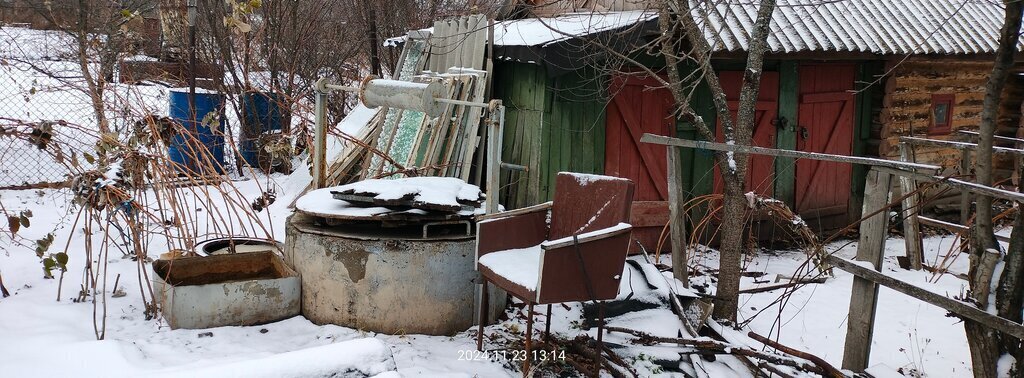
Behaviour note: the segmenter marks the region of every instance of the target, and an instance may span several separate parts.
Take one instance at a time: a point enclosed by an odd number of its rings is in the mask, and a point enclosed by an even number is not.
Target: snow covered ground
[[[460,360],[460,352],[476,348],[472,329],[450,337],[411,335],[379,335],[333,325],[317,326],[300,316],[268,325],[245,327],[224,327],[206,330],[171,330],[160,320],[144,320],[134,262],[117,256],[109,257],[110,275],[121,274],[121,285],[127,296],[108,299],[107,340],[95,341],[92,322],[93,304],[72,302],[83,264],[81,251],[74,247],[84,239],[81,229],[69,230],[69,194],[60,190],[0,192],[0,200],[8,211],[33,209],[32,225],[19,233],[32,241],[57,227],[56,245],[63,246],[71,235],[71,260],[61,301],[55,301],[57,280],[43,279],[41,266],[31,247],[4,243],[5,252],[0,253],[0,271],[13,296],[0,299],[0,365],[9,376],[129,376],[143,373],[210,372],[209,368],[248,361],[253,363],[279,354],[369,337],[382,341],[389,349],[398,372],[407,376],[513,376],[517,373],[496,362]],[[966,377],[971,375],[963,327],[955,318],[944,317],[945,311],[882,288],[871,364],[920,371],[931,377]],[[838,366],[841,360],[852,276],[836,269],[836,277],[823,284],[810,284],[793,293],[780,312],[778,304],[772,305],[783,290],[742,296],[740,321],[751,319],[748,329],[777,338],[781,343],[816,354]],[[894,237],[887,242],[886,272],[948,296],[961,295],[966,283],[953,275],[945,275],[931,284],[932,273],[903,271],[896,266],[895,256],[903,253],[903,240]],[[612,319],[611,324],[673,337],[679,321],[669,311],[647,310]],[[805,260],[801,252],[761,253],[750,262],[748,270],[769,273],[761,279],[771,280],[775,274],[789,275]],[[579,305],[572,305],[568,311],[555,305],[554,330],[569,336],[582,332],[576,325],[582,317]],[[274,232],[281,239],[289,198],[282,198],[269,209]],[[946,252],[952,245],[952,237],[929,237],[924,244],[929,257]],[[526,329],[522,317],[517,317],[489,328],[489,334]],[[294,191],[303,180],[277,174],[270,179],[284,192]],[[246,197],[260,193],[255,180],[234,183]],[[633,349],[637,353],[673,355],[670,346],[655,350]],[[856,243],[841,247],[839,254],[848,257],[854,254]],[[700,262],[713,268],[716,256],[709,251]],[[966,271],[965,255],[953,265],[954,271]],[[743,287],[754,287],[754,278],[744,278]],[[649,373],[657,369],[639,361],[637,366],[648,366]],[[624,293],[636,286],[624,285]],[[615,343],[616,335],[607,338]]]

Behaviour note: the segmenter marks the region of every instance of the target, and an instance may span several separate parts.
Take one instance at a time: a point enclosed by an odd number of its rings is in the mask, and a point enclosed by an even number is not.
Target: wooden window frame
[[[952,117],[955,104],[955,94],[933,94],[931,97],[931,104],[929,110],[929,125],[928,134],[932,135],[939,134],[947,134],[951,132],[952,126]],[[944,103],[947,107],[945,118],[944,120],[939,120],[935,118],[935,114],[936,106]]]

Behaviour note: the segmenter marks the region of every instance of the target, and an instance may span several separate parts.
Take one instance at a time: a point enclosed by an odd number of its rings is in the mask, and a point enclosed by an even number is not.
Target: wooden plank
[[[993,136],[994,140],[1005,142],[1016,143],[1024,143],[1024,139],[1014,138],[995,135]],[[973,138],[977,138],[981,135],[976,131],[962,130],[957,130],[957,133],[973,137]]]
[[[794,61],[784,61],[780,63],[779,74],[780,78],[778,100],[778,116],[780,121],[785,122],[784,127],[778,127],[775,147],[780,149],[797,150],[797,135],[796,131],[798,116],[798,103],[799,81],[798,64]],[[796,164],[793,158],[780,157],[775,159],[775,181],[774,196],[791,207],[795,209],[795,170]]]
[[[918,194],[907,195],[917,190],[917,185],[915,180],[910,177],[899,177],[901,191],[906,197],[902,202],[902,215],[906,253],[912,270],[921,270],[923,259],[923,246],[918,219],[919,210],[918,206],[919,202]],[[899,146],[901,161],[908,162],[914,162],[912,155],[912,147],[902,143]]]
[[[848,322],[848,326],[843,355],[842,368],[861,373],[868,367],[872,340],[878,293],[878,284],[873,281],[857,276],[853,282]],[[883,211],[863,221],[860,226],[860,237],[856,257],[858,261],[871,263],[875,270],[880,270],[884,253],[884,243],[887,235],[888,223],[888,211]],[[892,175],[873,168],[868,174],[865,192],[865,200],[862,214],[869,214],[887,205],[889,191]]]
[[[930,139],[904,136],[899,138],[903,142],[918,145],[926,145],[944,147],[962,150],[977,150],[977,144],[973,143],[952,141],[946,140]],[[1019,156],[1024,155],[1024,150],[1011,148],[999,147],[992,147],[994,153],[1001,154],[1005,154]]]
[[[686,231],[685,214],[683,208],[683,203],[686,197],[682,181],[683,169],[681,158],[682,148],[669,146],[667,150],[668,172],[668,197],[670,220],[670,237],[672,257],[673,276],[683,283],[685,287],[689,288],[688,271],[686,248]]]
[[[971,209],[972,197],[969,190],[965,189],[961,189],[960,208],[960,224],[964,225],[969,222],[972,213]],[[971,171],[972,161],[971,150],[964,150],[961,152],[960,169],[960,175],[968,175]]]
[[[943,229],[955,233],[959,233],[969,237],[970,228],[962,225],[948,222],[923,216],[918,217],[920,223],[929,226]],[[996,234],[995,237],[999,241],[1008,243],[1010,242],[1010,238],[1006,236]]]
[[[832,265],[850,273],[861,279],[868,280],[875,284],[880,285],[951,312],[961,317],[975,321],[985,326],[1020,339],[1024,340],[1024,326],[1014,322],[979,309],[972,304],[938,294],[912,284],[863,267],[856,262],[830,255],[827,260]]]
[[[926,174],[903,170],[884,167],[876,167],[874,168],[898,176],[908,176],[920,181],[929,182],[940,182],[945,185],[960,189],[965,189],[973,193],[981,194],[1020,203],[1024,203],[1024,193],[1014,192],[986,186],[962,180]]]
[[[899,170],[904,169],[912,169],[938,171],[941,167],[932,165],[912,163],[907,163],[882,159],[798,151],[777,149],[752,146],[732,145],[721,143],[679,139],[647,133],[641,138],[640,142],[693,148],[707,150],[740,152],[749,154],[787,157],[855,164],[861,164],[879,167],[887,167]]]

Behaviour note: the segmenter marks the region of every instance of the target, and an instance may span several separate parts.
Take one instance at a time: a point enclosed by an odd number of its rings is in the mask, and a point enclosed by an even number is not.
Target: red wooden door
[[[631,222],[634,228],[633,237],[651,251],[655,250],[661,230],[668,221],[667,156],[665,146],[641,143],[640,139],[644,133],[671,136],[675,135],[675,120],[672,115],[673,103],[671,93],[656,80],[638,75],[621,75],[613,78],[610,89],[612,97],[607,109],[605,159],[605,174],[631,179],[635,183],[634,202],[631,212]],[[662,249],[666,250],[671,247],[666,242]],[[631,243],[631,251],[636,243]]]
[[[761,80],[761,86],[756,107],[754,126],[752,141],[755,146],[776,148],[776,128],[773,121],[777,118],[779,77],[777,72],[763,72]],[[751,157],[748,166],[746,181],[746,190],[755,192],[764,196],[771,197],[774,191],[774,159],[769,156],[755,156]],[[737,115],[743,72],[739,71],[724,71],[719,73],[720,81],[728,103],[734,123]],[[714,193],[723,193],[723,183],[717,163],[715,169]],[[725,142],[723,124],[719,121],[717,127],[717,137],[719,142]]]
[[[802,151],[847,155],[852,154],[854,123],[854,87],[856,68],[851,64],[818,64],[800,66],[800,98],[797,128],[797,148]],[[808,159],[798,159],[796,165],[796,178],[795,189],[796,211],[803,216],[818,218],[846,213],[849,205],[852,179],[852,168],[850,164],[824,162]]]
[[[634,199],[638,201],[662,201],[667,199],[667,173],[666,148],[660,145],[641,143],[640,139],[644,133],[670,136],[674,136],[674,119],[672,115],[672,97],[668,90],[664,88],[654,79],[631,75],[613,77],[611,92],[613,96],[607,110],[607,117],[605,169],[606,174],[632,179],[636,185]]]

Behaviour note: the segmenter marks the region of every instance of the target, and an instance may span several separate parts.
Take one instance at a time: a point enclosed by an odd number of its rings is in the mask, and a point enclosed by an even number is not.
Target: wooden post
[[[918,216],[920,209],[918,208],[919,202],[919,198],[918,194],[913,194],[906,197],[902,202],[903,211],[902,212],[903,226],[907,256],[912,270],[921,270],[923,259],[923,244],[920,232],[920,226]],[[906,195],[917,190],[917,185],[915,180],[911,177],[901,176],[899,180],[902,193]],[[916,160],[912,155],[912,147],[900,142],[898,146],[902,162],[916,162]]]
[[[971,194],[967,189],[961,191],[960,212],[960,225],[967,225],[971,214]],[[968,175],[971,171],[971,150],[962,150],[961,152],[960,175]]]
[[[667,146],[668,174],[668,203],[670,214],[670,239],[672,254],[672,264],[674,277],[682,282],[685,288],[689,288],[686,246],[686,232],[685,213],[683,209],[683,202],[685,198],[682,181],[683,169],[680,147]]]
[[[854,277],[850,306],[847,332],[842,363],[842,368],[857,372],[863,372],[868,366],[878,294],[878,285],[872,281],[859,277]],[[880,272],[888,226],[888,211],[883,211],[863,221],[860,226],[860,238],[857,251],[856,260],[873,264],[875,270]],[[862,214],[869,214],[887,205],[892,175],[872,168],[867,175],[864,204]]]

